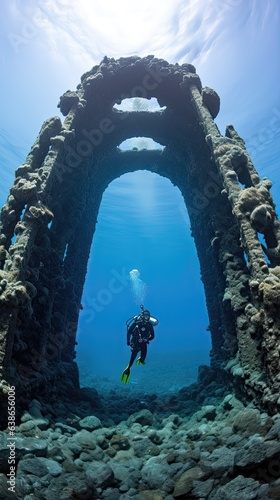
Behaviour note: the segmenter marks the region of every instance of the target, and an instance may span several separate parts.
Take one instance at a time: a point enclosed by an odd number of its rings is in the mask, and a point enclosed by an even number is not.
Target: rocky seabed
[[[127,419],[116,423],[108,415],[102,419],[102,415],[91,414],[81,418],[72,406],[65,403],[43,404],[34,399],[21,418],[21,422],[16,428],[16,458],[15,477],[9,476],[9,435],[7,430],[0,433],[0,499],[49,500],[84,499],[117,500],[153,500],[194,499],[229,500],[280,499],[280,414],[270,416],[251,405],[245,405],[231,393],[223,397],[211,399],[211,404],[202,405],[198,410],[188,415],[182,410],[163,416],[147,408],[143,408],[129,415]]]

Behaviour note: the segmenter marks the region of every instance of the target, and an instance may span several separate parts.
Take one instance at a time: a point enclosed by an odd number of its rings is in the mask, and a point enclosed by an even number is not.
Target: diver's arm
[[[127,333],[127,345],[130,345],[130,339],[133,331],[135,327],[135,322],[133,322],[131,326],[128,328]]]

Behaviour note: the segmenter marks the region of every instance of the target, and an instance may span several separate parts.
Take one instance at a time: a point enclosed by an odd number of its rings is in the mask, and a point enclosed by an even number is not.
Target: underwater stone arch
[[[188,64],[172,65],[161,59],[149,56],[104,60],[83,76],[75,92],[67,91],[60,99],[59,107],[65,118],[63,125],[57,116],[46,120],[26,160],[16,171],[16,179],[1,213],[0,226],[0,287],[1,341],[0,360],[2,400],[10,384],[24,389],[24,395],[18,397],[26,402],[39,393],[47,396],[52,383],[58,391],[80,386],[75,358],[76,332],[89,255],[102,194],[110,182],[124,173],[144,168],[170,179],[180,190],[184,198],[198,255],[206,299],[212,343],[211,367],[228,375],[245,394],[272,411],[277,405],[280,382],[279,367],[279,322],[280,284],[279,223],[269,190],[272,184],[266,179],[261,181],[246,150],[244,142],[231,125],[227,127],[225,136],[221,135],[214,121],[219,109],[219,97],[213,89],[203,88],[194,67]],[[164,110],[153,112],[146,111],[128,112],[113,109],[115,103],[131,97],[156,98]],[[123,140],[134,136],[148,137],[165,146],[163,150],[122,151],[117,147]],[[265,244],[261,245],[257,234],[264,234]]]

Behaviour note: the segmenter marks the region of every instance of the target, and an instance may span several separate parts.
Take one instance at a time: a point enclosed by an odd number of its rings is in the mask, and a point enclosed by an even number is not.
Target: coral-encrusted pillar
[[[232,310],[236,311],[236,332],[238,340],[237,357],[228,363],[228,367],[244,391],[255,397],[271,409],[279,404],[279,372],[280,284],[280,240],[279,223],[272,198],[269,191],[272,184],[267,178],[261,181],[246,150],[244,142],[231,125],[227,127],[226,137],[221,136],[215,128],[212,118],[203,105],[203,101],[196,88],[192,87],[192,93],[199,116],[203,118],[205,139],[209,146],[223,185],[223,194],[232,207],[232,212],[239,227],[241,245],[244,251],[246,266],[239,270],[235,265],[235,277],[230,270],[231,266],[225,271],[227,283],[223,300],[229,302]],[[219,259],[233,261],[237,257],[232,254],[228,255],[220,249]],[[259,235],[264,235],[265,244],[260,242]]]

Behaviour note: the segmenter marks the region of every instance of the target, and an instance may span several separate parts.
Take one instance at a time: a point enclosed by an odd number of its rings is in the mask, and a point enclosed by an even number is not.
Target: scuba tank
[[[141,321],[143,317],[144,307],[144,305],[140,305],[140,306],[142,313],[138,314],[140,315],[135,315],[128,319],[126,322],[127,329],[131,326],[134,321],[136,323]],[[150,316],[149,322],[154,326],[158,325],[159,321],[159,320],[154,317]]]

